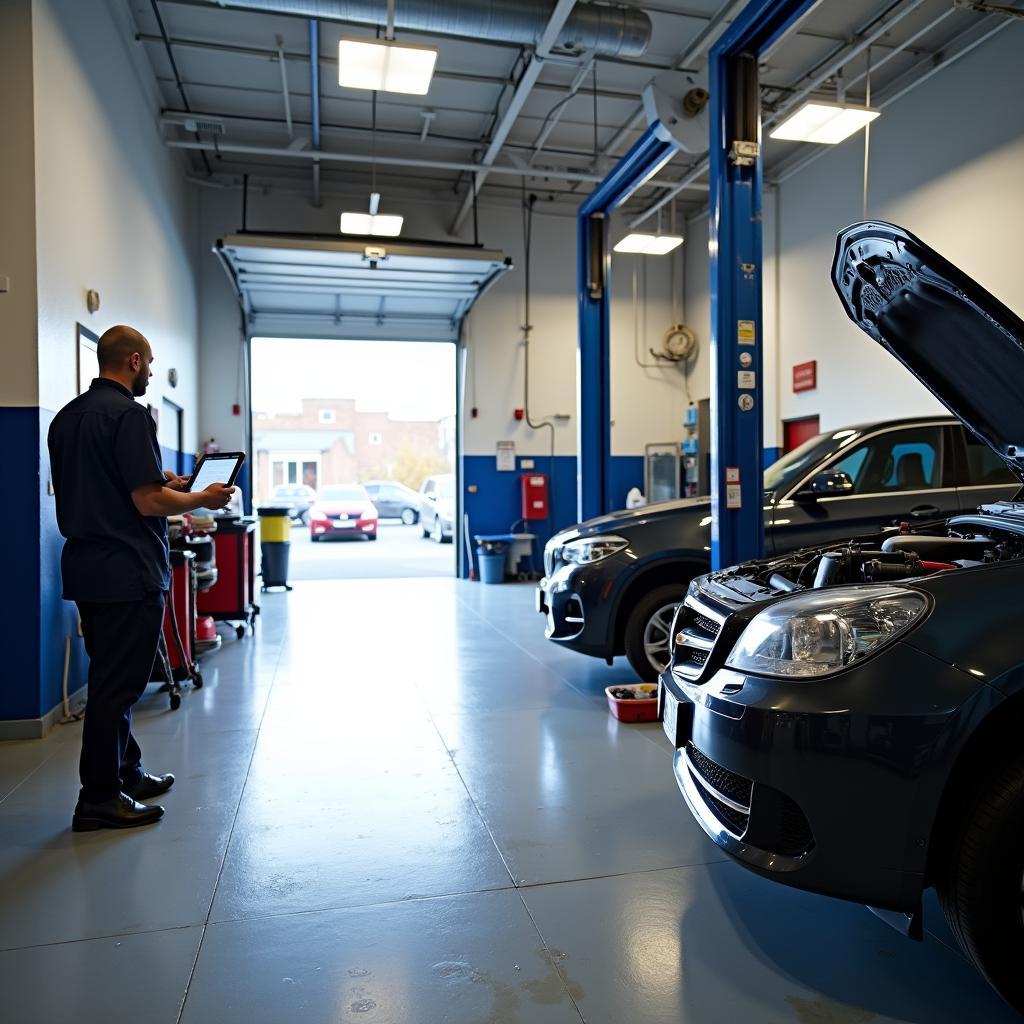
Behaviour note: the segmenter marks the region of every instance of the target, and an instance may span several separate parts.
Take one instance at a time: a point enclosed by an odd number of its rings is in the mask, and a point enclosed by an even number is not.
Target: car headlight
[[[565,544],[562,548],[561,555],[564,561],[574,564],[588,564],[596,562],[611,556],[627,547],[629,542],[622,537],[611,535],[598,535],[578,539]]]
[[[726,662],[727,667],[740,671],[785,678],[806,679],[823,676],[846,668],[910,628],[928,612],[928,599],[918,591],[881,585],[815,591],[779,601],[755,616],[747,626]]]

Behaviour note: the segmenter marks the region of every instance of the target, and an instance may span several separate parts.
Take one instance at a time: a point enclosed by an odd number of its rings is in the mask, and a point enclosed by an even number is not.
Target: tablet
[[[190,492],[202,491],[211,484],[220,483],[230,486],[234,484],[235,479],[245,459],[245,452],[224,452],[226,453],[205,454],[201,456],[192,475],[185,486],[183,491]]]

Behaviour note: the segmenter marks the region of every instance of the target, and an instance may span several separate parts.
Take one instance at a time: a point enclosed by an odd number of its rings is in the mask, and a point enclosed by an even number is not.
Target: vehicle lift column
[[[693,124],[683,119],[668,129],[651,115],[658,109],[647,97],[669,91],[660,75],[644,94],[649,126],[635,145],[581,205],[578,216],[578,283],[580,315],[578,361],[578,514],[580,522],[615,508],[610,490],[611,420],[609,365],[609,261],[607,245],[607,216],[659,170],[680,147],[696,153],[709,148],[711,201],[709,236],[711,275],[712,425],[712,563],[716,568],[763,554],[763,443],[761,278],[762,274],[761,201],[762,170],[758,62],[818,0],[751,0],[712,49],[709,69],[710,129],[698,145],[692,137]]]
[[[763,454],[762,174],[761,123],[758,61],[817,0],[751,0],[711,50],[709,72],[711,119],[709,151],[710,173],[710,206],[709,229],[712,373],[711,406],[712,566],[717,569],[764,555]]]
[[[702,152],[706,145],[708,112],[703,102],[697,115],[684,113],[683,98],[698,90],[706,100],[703,81],[688,73],[670,72],[657,76],[644,91],[644,104],[649,126],[624,157],[583,202],[578,211],[578,277],[579,329],[577,383],[578,432],[577,480],[578,520],[583,521],[622,506],[611,493],[610,312],[610,262],[608,231],[610,214],[658,171],[679,149]]]

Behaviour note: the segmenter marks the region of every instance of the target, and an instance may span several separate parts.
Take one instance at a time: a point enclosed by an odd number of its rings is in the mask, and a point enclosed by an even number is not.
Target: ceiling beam
[[[481,161],[486,169],[493,165],[507,137],[527,100],[534,85],[542,72],[545,60],[549,55],[575,5],[576,0],[558,0],[549,18],[548,22],[526,67],[521,75],[508,105],[492,133],[490,141]],[[450,234],[455,235],[469,212],[487,178],[488,171],[484,169],[476,172],[474,179],[463,200],[449,230]]]

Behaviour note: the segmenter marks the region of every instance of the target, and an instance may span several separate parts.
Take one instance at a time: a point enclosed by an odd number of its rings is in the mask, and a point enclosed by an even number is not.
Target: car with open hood
[[[921,521],[973,509],[980,503],[1013,496],[1017,480],[995,453],[956,419],[942,415],[862,424],[829,431],[812,438],[777,461],[764,473],[766,550],[779,553],[809,545],[842,540],[903,521]],[[642,680],[653,681],[669,662],[672,618],[690,580],[710,569],[710,498],[689,498],[612,513],[557,533],[544,548],[544,576],[537,591],[537,608],[546,618],[545,635],[556,644],[609,661],[623,653]]]
[[[1024,743],[1024,501],[1000,500],[944,517],[751,561],[695,578],[672,623],[672,656],[658,688],[662,722],[673,748],[674,774],[691,813],[720,848],[760,875],[803,889],[864,903],[914,938],[923,935],[923,891],[932,886],[962,950],[1012,1006],[1024,1012]],[[1020,482],[1024,480],[1024,320],[909,232],[888,223],[854,224],[839,235],[832,274],[834,284],[851,319],[914,374]]]

